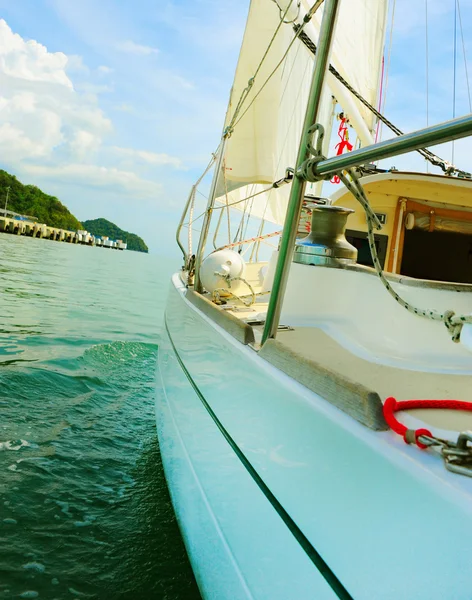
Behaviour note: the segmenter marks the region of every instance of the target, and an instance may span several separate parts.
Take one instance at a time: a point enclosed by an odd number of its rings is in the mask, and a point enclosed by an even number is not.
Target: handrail
[[[194,196],[196,188],[195,183],[191,188],[191,190],[186,203],[179,222],[176,233],[176,241],[182,252],[184,260],[184,267],[187,267],[189,257],[187,252],[182,244],[180,240],[180,234],[183,227],[183,224],[187,215],[190,204]],[[193,226],[189,222],[189,227]]]
[[[204,171],[192,187],[183,211],[176,233],[176,239],[177,243],[181,250],[183,254],[184,262],[184,268],[188,268],[189,260],[188,252],[184,248],[180,240],[180,234],[186,217],[190,206],[195,196],[198,187],[213,165],[216,159],[217,151],[218,153],[219,147],[216,152],[212,154],[212,157],[205,170]],[[189,221],[189,228],[192,227],[192,223]]]
[[[340,171],[357,166],[406,153],[418,149],[466,137],[472,134],[472,114],[465,116],[377,143],[334,157],[322,160],[311,159],[312,166],[307,169],[313,177],[308,180],[312,181],[327,178]]]

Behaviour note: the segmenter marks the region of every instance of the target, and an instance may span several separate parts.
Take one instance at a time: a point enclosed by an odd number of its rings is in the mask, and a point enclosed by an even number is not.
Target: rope
[[[342,75],[330,64],[329,71],[366,107],[380,120],[392,130],[395,134],[400,136],[404,133],[383,115],[346,81]],[[432,164],[441,168],[443,172],[450,175],[455,173],[460,177],[467,178],[471,178],[471,174],[457,168],[428,150],[424,148],[415,150]],[[298,37],[313,54],[316,55],[316,46],[308,36],[302,31]],[[294,29],[299,33],[301,26],[294,24]]]
[[[261,60],[258,65],[254,74],[248,81],[247,87],[242,92],[230,122],[226,128],[224,135],[229,137],[237,124],[236,119],[254,84],[256,78],[271,48],[280,29],[291,6],[291,2],[288,2],[284,12],[280,11],[280,20],[270,41],[269,44],[264,53]]]
[[[216,250],[221,250],[239,246],[242,245],[264,240],[272,237],[280,235],[283,231],[272,232],[272,233],[259,236],[228,244],[220,247]]]
[[[223,292],[230,295],[234,297],[247,307],[251,306],[255,303],[256,299],[256,294],[254,290],[247,280],[241,277],[236,277],[232,278],[228,278],[227,280],[229,288],[218,288],[213,291],[212,296],[213,301],[217,304],[221,304],[221,297],[220,293]],[[245,299],[248,296],[239,296],[230,290],[231,284],[234,281],[242,281],[249,288],[251,297],[248,303]]]
[[[472,323],[472,315],[465,315],[455,316],[454,311],[450,310],[440,313],[433,309],[423,309],[416,307],[402,299],[392,287],[390,283],[385,276],[378,257],[373,229],[381,229],[382,227],[369,202],[365,195],[364,191],[355,172],[351,170],[348,171],[350,179],[343,173],[339,173],[339,177],[346,187],[358,201],[364,209],[366,214],[368,242],[375,270],[380,280],[390,295],[404,308],[409,312],[425,318],[438,321],[442,321],[450,333],[452,341],[456,343],[460,342],[460,336],[462,328],[465,323]]]
[[[248,111],[267,84],[285,60],[291,48],[295,42],[302,33],[305,26],[311,19],[321,4],[321,2],[316,2],[305,16],[301,25],[294,25],[295,35],[291,41],[282,57],[253,98],[245,110],[241,115],[238,120],[233,123],[232,130],[238,124]],[[288,8],[291,4],[289,1]]]
[[[273,0],[273,1],[277,6],[279,10],[280,16],[284,23],[289,24],[293,24],[291,23],[295,22],[299,15],[300,9],[300,4],[298,1],[297,6],[297,14],[292,20],[288,21],[284,20],[287,13],[287,9],[282,18],[283,12],[283,11],[280,7],[277,0]],[[288,3],[289,8],[292,4],[292,1],[291,0]]]
[[[414,430],[408,429],[405,425],[398,421],[394,415],[395,412],[413,409],[443,409],[465,411],[472,411],[472,403],[458,400],[411,400],[398,402],[394,397],[388,397],[383,406],[383,413],[386,421],[390,428],[402,437],[407,444],[414,443],[421,449],[427,448],[430,444],[423,444],[419,439],[421,436],[434,437],[428,429],[421,428]]]
[[[340,113],[340,124],[338,130],[338,136],[340,140],[335,146],[337,156],[343,154],[345,150],[348,152],[352,151],[353,145],[349,141],[348,123],[348,119],[344,117],[343,113]],[[330,182],[334,184],[340,184],[340,179],[338,175],[334,175]]]

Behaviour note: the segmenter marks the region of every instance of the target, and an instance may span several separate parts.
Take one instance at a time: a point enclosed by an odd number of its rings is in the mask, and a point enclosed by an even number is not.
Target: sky
[[[0,167],[14,174],[24,183],[30,183],[59,198],[79,220],[103,217],[142,236],[153,252],[163,252],[174,243],[175,228],[190,187],[206,165],[219,140],[250,0],[19,0],[0,0]],[[429,124],[453,118],[454,0],[397,0],[384,113],[399,127],[407,131],[426,125],[426,97],[425,8],[427,2],[429,51]],[[457,25],[456,117],[470,111],[460,29]],[[472,54],[472,0],[460,0],[466,58]],[[455,163],[472,172],[472,145],[468,140],[455,144]],[[425,170],[423,159],[410,157],[387,161],[399,167]],[[451,145],[433,150],[451,159]]]

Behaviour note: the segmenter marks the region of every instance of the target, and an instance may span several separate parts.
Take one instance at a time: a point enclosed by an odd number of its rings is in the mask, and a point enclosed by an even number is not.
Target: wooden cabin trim
[[[472,212],[463,210],[460,210],[460,207],[454,208],[443,208],[435,206],[433,208],[426,199],[423,203],[411,200],[408,200],[407,205],[407,211],[415,212],[419,212],[433,216],[438,216],[464,221],[468,221],[472,222]]]

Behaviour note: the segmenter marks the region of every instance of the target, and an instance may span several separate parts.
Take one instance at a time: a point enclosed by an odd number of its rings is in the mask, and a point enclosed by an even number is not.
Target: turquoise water
[[[154,419],[155,373],[160,327],[172,262],[155,256],[3,235],[0,235],[0,598],[85,599],[195,599],[199,596],[174,517],[161,465]]]

